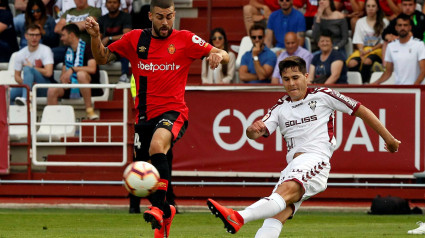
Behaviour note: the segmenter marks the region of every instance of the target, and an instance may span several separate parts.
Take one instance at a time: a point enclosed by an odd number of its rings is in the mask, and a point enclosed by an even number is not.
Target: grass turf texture
[[[150,225],[144,222],[141,214],[130,214],[122,210],[93,210],[71,209],[0,209],[0,238],[19,237],[29,237],[33,238],[42,237],[103,237],[153,237],[153,230],[150,229]],[[417,228],[416,222],[425,219],[424,215],[406,215],[382,216],[368,215],[363,213],[327,212],[300,212],[285,225],[280,237],[392,237],[413,237],[407,234],[407,230]],[[254,237],[257,230],[261,225],[262,221],[251,222],[246,225],[235,235],[228,234],[224,229],[221,220],[206,212],[204,213],[189,213],[177,214],[174,220],[170,236],[183,238],[200,237]]]

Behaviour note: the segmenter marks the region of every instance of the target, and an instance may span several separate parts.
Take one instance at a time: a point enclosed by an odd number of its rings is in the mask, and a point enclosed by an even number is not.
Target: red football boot
[[[152,229],[161,229],[161,228],[163,225],[163,213],[159,208],[152,206],[147,210],[145,211],[143,216],[146,222],[151,223]]]
[[[169,218],[164,218],[164,223],[161,229],[155,229],[154,238],[162,238],[166,237],[168,238],[169,236],[171,224],[176,213],[176,208],[172,205],[170,205],[171,215]],[[165,232],[166,230],[166,234]]]
[[[228,232],[234,234],[241,228],[244,223],[242,218],[237,211],[234,210],[223,206],[211,199],[207,199],[207,204],[213,215],[220,218],[223,222]]]

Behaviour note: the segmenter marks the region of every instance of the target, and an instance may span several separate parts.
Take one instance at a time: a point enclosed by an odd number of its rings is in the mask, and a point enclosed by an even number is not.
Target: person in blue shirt
[[[242,56],[241,62],[239,70],[239,79],[245,83],[271,83],[271,76],[273,72],[274,66],[276,63],[277,57],[264,43],[265,30],[263,26],[255,24],[250,29],[249,33],[253,44],[253,48]]]
[[[282,6],[280,10],[275,11],[270,15],[267,26],[265,44],[275,52],[285,48],[285,44],[284,40],[286,33],[291,32],[297,33],[299,43],[300,47],[304,45],[305,34],[306,30],[306,25],[304,15],[299,11],[293,8],[293,4],[292,0],[278,0],[279,5]],[[276,44],[272,49],[274,40]]]
[[[345,62],[345,57],[337,50],[333,48],[332,39],[332,35],[331,31],[323,30],[319,38],[318,45],[320,49],[320,54],[316,54],[313,58],[310,67],[308,78],[309,83],[314,84],[347,84],[347,68]]]

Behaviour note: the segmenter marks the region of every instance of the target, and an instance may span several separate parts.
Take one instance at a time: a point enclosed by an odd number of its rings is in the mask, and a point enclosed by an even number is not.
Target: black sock
[[[153,206],[157,207],[164,212],[164,216],[166,217],[170,217],[171,212],[168,203],[165,202],[166,194],[168,186],[168,183],[170,179],[170,171],[166,155],[161,153],[157,153],[159,154],[155,154],[150,157],[152,165],[157,169],[160,175],[160,178],[158,187],[157,191],[153,194],[149,196],[149,199]]]

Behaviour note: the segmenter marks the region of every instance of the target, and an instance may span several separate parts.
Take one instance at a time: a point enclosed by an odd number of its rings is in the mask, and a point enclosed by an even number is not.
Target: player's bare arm
[[[254,140],[266,134],[267,132],[267,128],[263,121],[262,120],[258,120],[248,127],[246,131],[246,134],[249,139],[253,139]]]
[[[385,149],[390,152],[393,153],[398,151],[398,147],[401,142],[395,138],[393,136],[385,127],[379,120],[372,111],[371,111],[367,108],[365,106],[361,105],[355,113],[355,117],[356,116],[360,118],[373,129],[384,139],[385,143]]]
[[[113,53],[106,47],[102,44],[100,36],[99,24],[97,23],[93,17],[87,17],[85,23],[85,27],[86,31],[90,34],[91,38],[91,47],[93,56],[98,64],[100,65],[107,64],[107,63],[115,61],[118,57]]]
[[[213,69],[217,68],[220,63],[223,64],[227,64],[229,60],[229,56],[227,52],[223,50],[213,47],[210,52],[207,58],[207,60],[209,63],[210,68]]]

